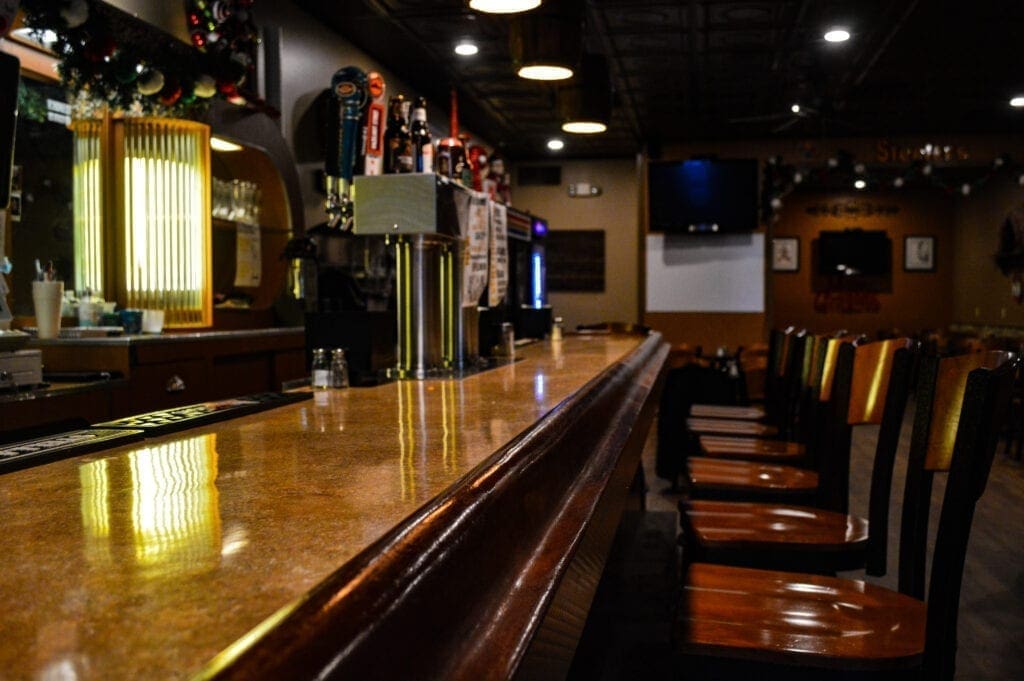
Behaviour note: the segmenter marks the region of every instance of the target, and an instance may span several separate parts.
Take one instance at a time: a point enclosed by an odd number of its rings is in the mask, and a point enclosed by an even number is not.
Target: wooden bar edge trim
[[[289,604],[216,656],[194,677],[198,679],[285,678],[509,678],[514,673],[570,561],[595,505],[603,492],[637,416],[652,398],[669,349],[658,334],[651,334],[641,345],[550,411],[534,425],[303,596]]]

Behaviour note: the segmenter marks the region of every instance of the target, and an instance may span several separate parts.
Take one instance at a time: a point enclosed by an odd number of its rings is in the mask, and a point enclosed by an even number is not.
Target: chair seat
[[[691,493],[699,492],[701,488],[713,490],[733,491],[809,493],[816,492],[818,485],[818,476],[815,472],[791,466],[776,465],[753,462],[718,459],[707,457],[690,457],[687,461]]]
[[[753,437],[770,437],[778,434],[778,427],[771,425],[757,422],[732,419],[687,418],[687,427],[691,432],[699,434],[707,433],[731,435],[735,436],[739,435]]]
[[[926,607],[921,601],[862,581],[697,563],[689,567],[684,580],[683,597],[676,625],[676,649],[683,654],[738,658],[768,663],[847,669],[891,669],[919,665],[924,651]]]
[[[704,435],[699,437],[699,443],[702,454],[708,456],[749,460],[758,459],[783,460],[798,459],[805,455],[806,449],[804,445],[799,443],[780,440],[770,440],[757,438]]]
[[[741,406],[727,405],[693,404],[690,410],[690,417],[707,418],[716,418],[750,420],[757,420],[764,419],[766,415],[764,408],[759,406]]]
[[[806,551],[831,551],[851,549],[863,550],[868,540],[868,524],[866,520],[850,515],[808,507],[760,503],[689,500],[680,503],[684,525],[691,531],[687,534],[706,548],[725,548],[751,550],[770,550],[791,547]]]

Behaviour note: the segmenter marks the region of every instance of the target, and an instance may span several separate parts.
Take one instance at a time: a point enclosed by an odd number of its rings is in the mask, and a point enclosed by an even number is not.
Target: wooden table
[[[310,401],[0,477],[0,508],[4,516],[0,548],[0,678],[13,679],[72,673],[78,679],[218,677],[229,678],[307,678],[328,670],[343,678],[503,678],[565,672],[635,471],[652,414],[667,347],[656,335],[572,337],[519,350],[521,361],[459,380],[399,382],[373,388],[318,392]]]

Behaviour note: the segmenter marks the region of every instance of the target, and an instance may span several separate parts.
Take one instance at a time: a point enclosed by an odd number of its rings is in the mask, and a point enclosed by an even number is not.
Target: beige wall
[[[1024,307],[1013,299],[1010,288],[1010,279],[996,267],[994,256],[998,249],[1000,228],[1010,210],[1024,206],[1024,190],[1018,185],[1016,175],[1002,172],[969,197],[957,199],[954,221],[954,249],[953,323],[974,325],[1024,327]]]
[[[518,186],[513,172],[512,203],[515,207],[547,219],[551,230],[588,230],[601,229],[605,231],[605,291],[601,293],[549,293],[549,300],[555,315],[563,317],[566,329],[573,329],[579,324],[606,321],[638,322],[639,318],[638,269],[640,232],[638,171],[635,160],[551,161],[543,165],[560,165],[562,170],[561,186]],[[585,182],[602,187],[602,196],[578,199],[568,197],[568,184]]]

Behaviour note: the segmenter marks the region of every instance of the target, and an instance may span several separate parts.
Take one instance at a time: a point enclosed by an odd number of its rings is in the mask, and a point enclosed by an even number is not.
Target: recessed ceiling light
[[[839,27],[835,27],[827,31],[824,35],[824,41],[835,43],[844,42],[850,39],[851,35],[847,29]]]
[[[1020,108],[1024,108],[1024,95],[1017,95],[1010,99],[1009,103],[1011,107]]]
[[[455,53],[461,56],[471,56],[475,55],[480,51],[477,45],[471,41],[467,40],[463,40],[455,45],[454,50]]]
[[[576,134],[596,134],[605,132],[607,129],[607,124],[597,121],[586,121],[581,120],[577,121],[570,121],[563,124],[560,128],[565,132]]]
[[[518,72],[519,76],[524,79],[548,81],[563,80],[573,77],[573,71],[563,66],[551,65],[531,65],[521,67]]]
[[[553,151],[558,151],[563,149],[565,145],[563,140],[557,138],[553,138],[548,140],[547,144],[547,148]]]
[[[857,179],[854,183],[854,187],[859,190],[865,189],[867,185],[866,181],[862,179]]]
[[[502,14],[518,13],[530,10],[540,6],[542,0],[470,0],[469,7],[480,12]]]
[[[800,113],[801,109],[800,105],[797,103],[793,103],[790,108],[792,113],[796,114]]]

